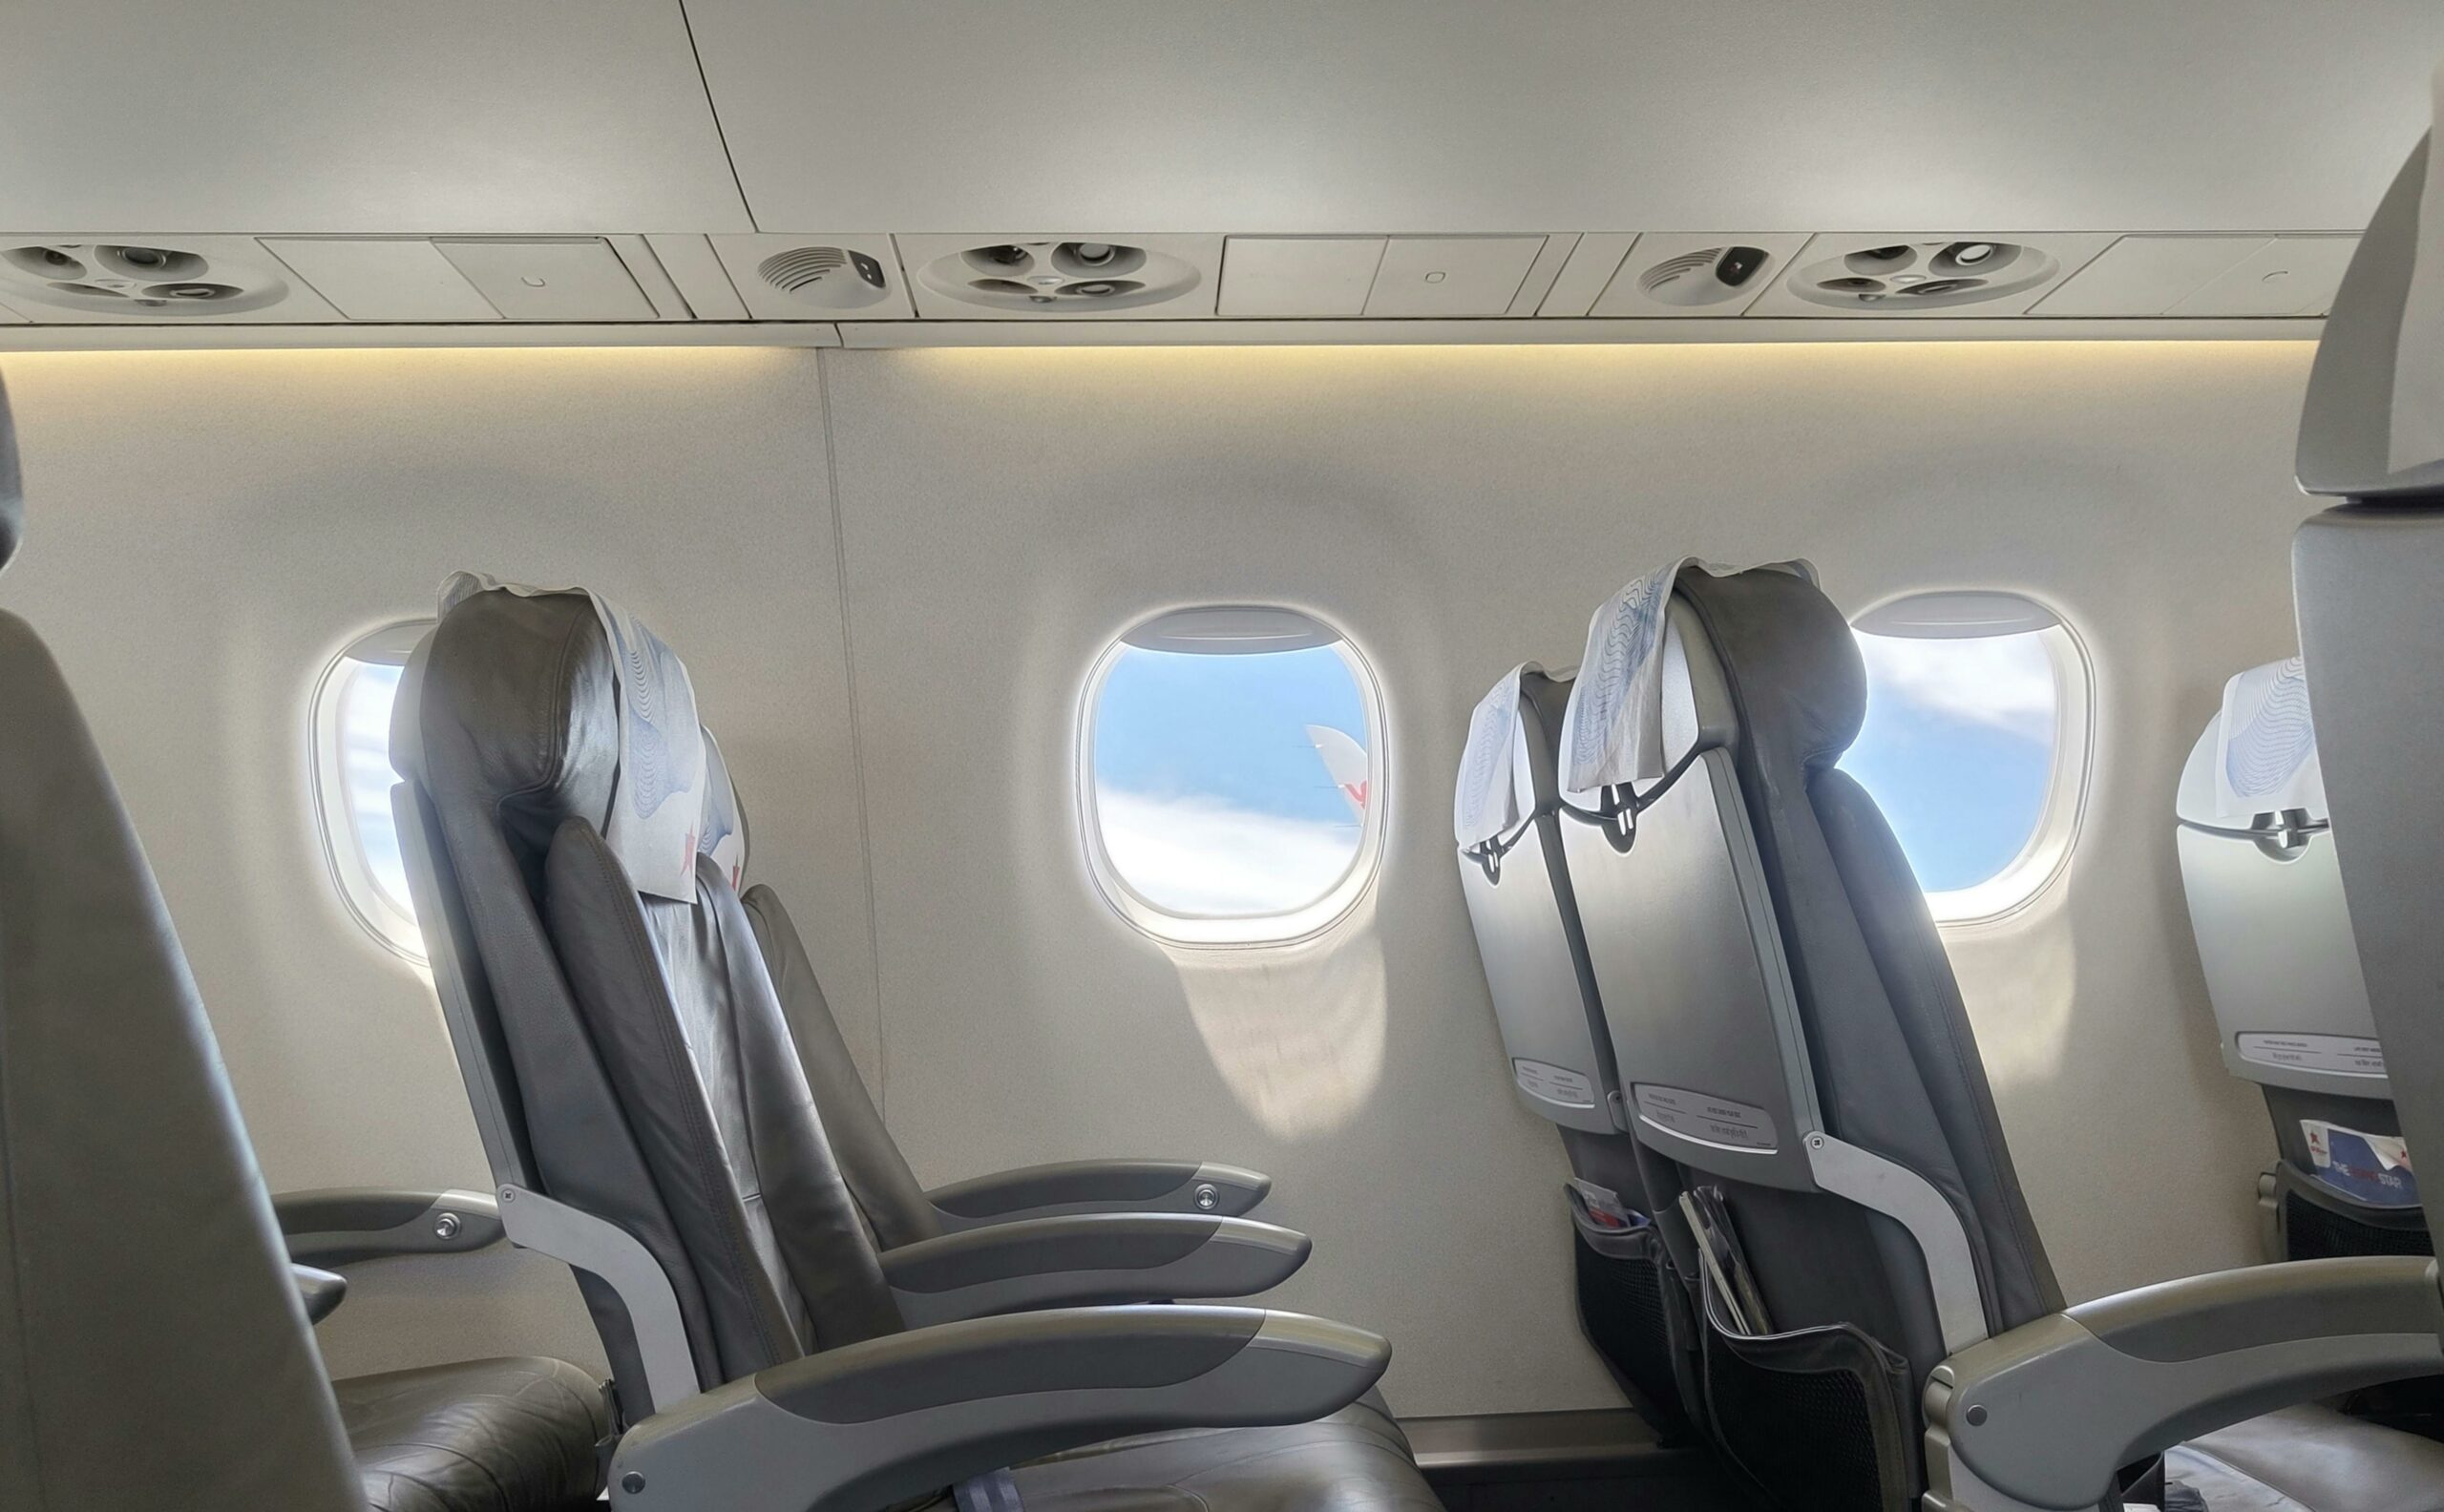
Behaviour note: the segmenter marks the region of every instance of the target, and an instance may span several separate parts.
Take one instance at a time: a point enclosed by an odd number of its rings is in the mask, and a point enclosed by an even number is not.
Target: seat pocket
[[[1709,1289],[1703,1296],[1702,1381],[1706,1416],[1717,1447],[1776,1506],[1795,1512],[1906,1512],[1918,1494],[1916,1461],[1909,1445],[1908,1372],[1904,1358],[1854,1326],[1844,1324],[1761,1334],[1741,1332]]]
[[[1690,1406],[1696,1398],[1696,1337],[1689,1292],[1675,1270],[1659,1232],[1651,1223],[1624,1230],[1600,1228],[1573,1202],[1576,1292],[1582,1329],[1638,1413],[1667,1444],[1694,1440],[1697,1436]]]

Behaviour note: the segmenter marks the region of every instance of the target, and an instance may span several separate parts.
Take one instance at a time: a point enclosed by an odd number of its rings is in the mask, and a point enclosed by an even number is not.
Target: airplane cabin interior
[[[2444,1291],[2413,1161],[2444,1129],[2444,10],[2412,0],[1679,7],[1640,0],[1092,3],[1088,0],[91,1],[0,14],[0,1510],[98,1512],[2444,1512]]]

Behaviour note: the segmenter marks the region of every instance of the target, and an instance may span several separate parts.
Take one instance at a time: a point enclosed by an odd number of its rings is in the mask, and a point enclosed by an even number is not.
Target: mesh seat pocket
[[[1715,1296],[1707,1295],[1701,1354],[1704,1403],[1717,1448],[1776,1506],[1795,1512],[1904,1512],[1914,1503],[1918,1479],[1908,1440],[1912,1417],[1907,1411],[1908,1371],[1904,1358],[1854,1326],[1844,1324],[1753,1335],[1734,1328]]]
[[[1696,1333],[1688,1292],[1672,1266],[1660,1234],[1651,1224],[1627,1230],[1596,1230],[1582,1217],[1575,1226],[1575,1269],[1578,1308],[1583,1331],[1621,1385],[1634,1408],[1666,1442],[1687,1441],[1697,1436],[1688,1406],[1696,1397]]]

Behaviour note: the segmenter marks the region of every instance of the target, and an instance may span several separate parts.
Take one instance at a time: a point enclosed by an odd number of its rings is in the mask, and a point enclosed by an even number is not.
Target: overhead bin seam
[[[713,95],[685,0],[674,0],[686,36],[691,57],[725,161],[743,210],[755,229],[764,229],[746,189],[728,142],[718,104]]]

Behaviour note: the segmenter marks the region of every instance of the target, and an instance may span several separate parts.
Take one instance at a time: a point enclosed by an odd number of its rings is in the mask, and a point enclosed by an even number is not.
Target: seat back
[[[1635,1408],[1666,1438],[1683,1437],[1693,1424],[1696,1391],[1688,1371],[1693,1329],[1684,1272],[1676,1268],[1656,1217],[1606,1028],[1564,852],[1556,757],[1570,681],[1529,665],[1506,675],[1475,710],[1455,793],[1454,829],[1462,882],[1513,1087],[1529,1109],[1557,1125],[1573,1175],[1562,1200],[1572,1226],[1575,1292],[1582,1327]]]
[[[1931,1368],[1953,1350],[2056,1309],[2061,1299],[2018,1188],[1956,986],[1915,879],[1870,797],[1836,766],[1864,716],[1865,672],[1847,623],[1803,570],[1778,566],[1723,576],[1692,567],[1677,574],[1658,641],[1664,776],[1605,791],[1564,791],[1566,804],[1616,820],[1562,830],[1596,984],[1638,1140],[1669,1167],[1660,1185],[1718,1195],[1728,1222],[1707,1276],[1706,1397],[1716,1435],[1759,1479],[1787,1492],[1867,1506],[1898,1506],[1918,1488],[1917,1395]],[[1734,1282],[1742,1255],[1755,1288],[1743,1296]]]
[[[699,854],[685,899],[643,892],[605,837],[616,803],[632,801],[640,786],[623,783],[621,722],[642,708],[590,596],[491,588],[453,604],[410,665],[392,732],[409,867],[473,1100],[501,1126],[487,1140],[497,1172],[549,1205],[504,1203],[512,1236],[576,1264],[629,1417],[670,1406],[681,1390],[707,1388],[810,1352],[899,1328],[869,1234],[838,1172],[747,919],[721,866]],[[675,731],[652,731],[654,796],[701,807],[705,768]],[[656,1346],[665,1312],[675,1312],[687,1381],[674,1391],[669,1349]]]
[[[1563,1127],[1609,1136],[1630,1125],[1564,855],[1554,751],[1570,682],[1525,666],[1500,682],[1474,717],[1462,765],[1455,820],[1462,884],[1515,1087],[1530,1110]],[[1494,783],[1507,789],[1507,804],[1486,788]]]
[[[2354,936],[2311,729],[2304,666],[2296,659],[2244,672],[2227,685],[2224,706],[2201,733],[2184,766],[2176,800],[2176,838],[2184,890],[2224,1063],[2233,1074],[2263,1086],[2280,1150],[2269,1201],[2279,1257],[2421,1252],[2428,1242]]]
[[[76,705],[41,640],[21,620],[0,612],[0,1505],[21,1512],[146,1512],[172,1506],[208,1512],[360,1512],[358,1478],[216,1044],[145,858]],[[6,392],[0,390],[0,566],[20,538],[21,494]]]
[[[943,1234],[941,1218],[889,1132],[849,1050],[794,922],[774,889],[762,883],[742,889],[740,899],[784,1017],[795,1040],[798,1058],[842,1175],[880,1246],[887,1250]],[[741,886],[749,850],[746,808],[718,746],[708,732],[706,819],[699,845],[736,888]]]
[[[2304,672],[2294,661],[2244,674],[2244,680],[2272,673],[2284,709],[2258,706],[2234,744],[2221,712],[2203,729],[2184,765],[2177,796],[2177,842],[2185,892],[2227,1066],[2235,1075],[2269,1085],[2382,1100],[2391,1095],[2354,943],[2308,720]],[[2243,766],[2249,790],[2235,793],[2228,774],[2219,788],[2218,769]],[[2279,715],[2285,730],[2264,733]]]

